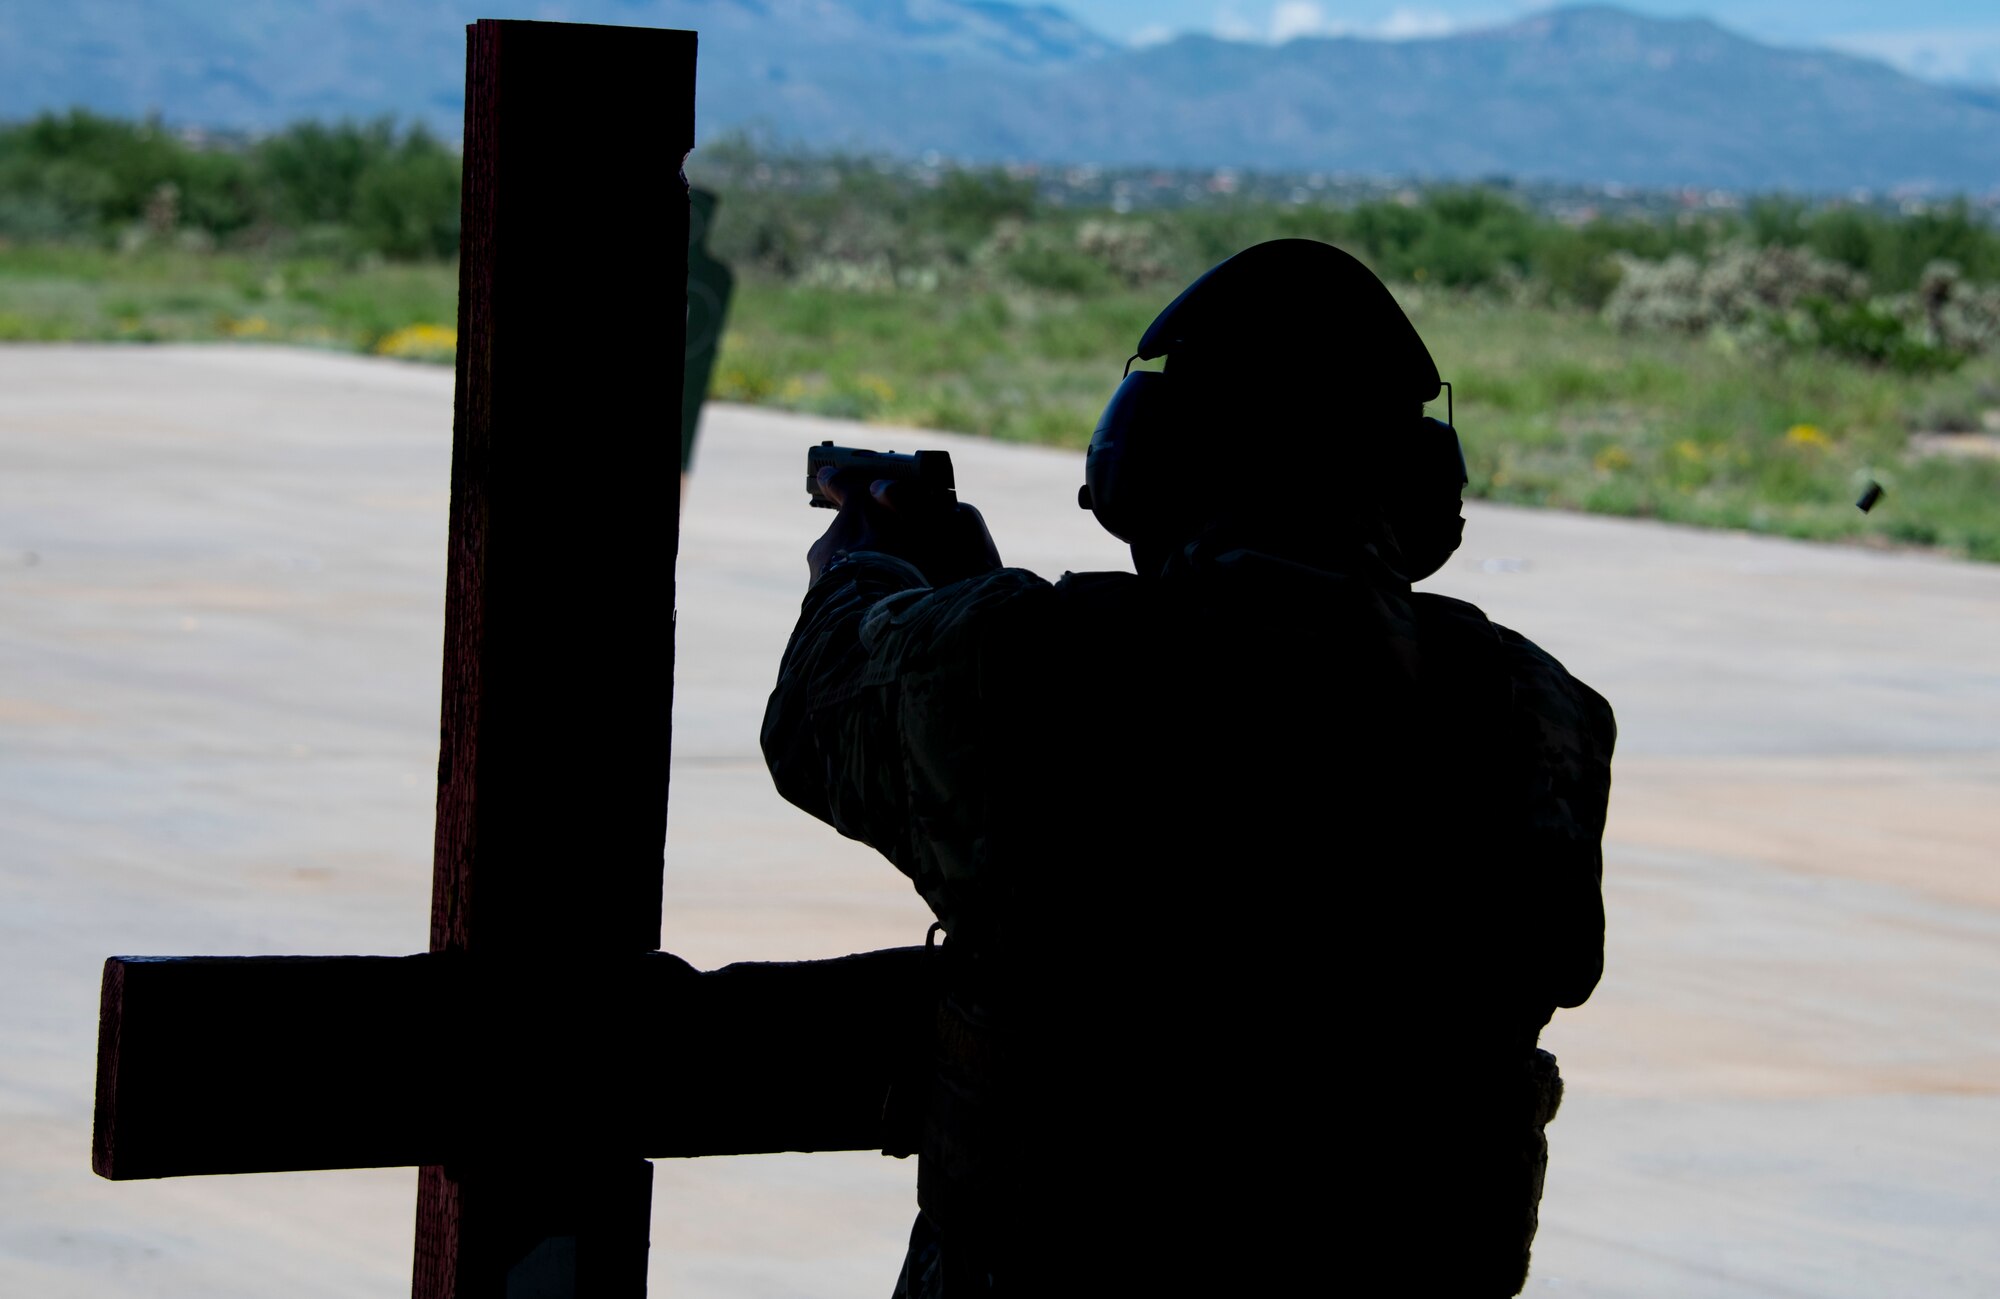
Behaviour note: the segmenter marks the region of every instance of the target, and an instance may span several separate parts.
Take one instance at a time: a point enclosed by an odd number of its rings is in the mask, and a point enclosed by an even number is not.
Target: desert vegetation
[[[1361,255],[1397,289],[1454,385],[1476,496],[1522,504],[1639,515],[1803,536],[1933,546],[2000,560],[2000,232],[1974,206],[1678,195],[1549,201],[1529,187],[1409,185],[1330,178],[1092,172],[1085,186],[1059,171],[790,155],[728,140],[698,153],[690,176],[721,196],[710,248],[738,271],[739,289],[714,380],[714,396],[865,420],[1080,446],[1143,324],[1193,274],[1248,243],[1286,235],[1327,239]],[[381,124],[303,124],[264,139],[187,139],[150,124],[64,113],[0,129],[0,340],[268,340],[446,361],[453,346],[458,158],[434,137]],[[1870,479],[1889,489],[1882,507],[1865,516],[1852,503]],[[619,214],[605,214],[607,238],[647,237]]]

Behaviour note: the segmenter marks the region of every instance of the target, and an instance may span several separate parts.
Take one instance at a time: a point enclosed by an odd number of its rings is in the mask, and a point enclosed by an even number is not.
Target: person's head
[[[1139,341],[1135,359],[1166,359],[1163,371],[1130,373],[1104,412],[1088,455],[1082,503],[1142,558],[1172,549],[1224,518],[1254,522],[1274,535],[1329,538],[1344,535],[1375,542],[1395,568],[1413,580],[1435,571],[1457,545],[1458,503],[1464,475],[1455,434],[1421,411],[1442,389],[1435,364],[1407,317],[1379,279],[1355,258],[1323,242],[1289,238],[1252,246],[1202,275],[1158,316]]]

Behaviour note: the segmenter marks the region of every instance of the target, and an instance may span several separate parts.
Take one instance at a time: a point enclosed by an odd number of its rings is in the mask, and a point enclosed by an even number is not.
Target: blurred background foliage
[[[158,122],[111,119],[78,110],[0,128],[0,236],[15,240],[65,240],[128,248],[151,241],[199,251],[221,247],[409,259],[453,257],[458,245],[458,153],[420,126],[399,130],[390,122],[301,123],[262,139],[189,137],[167,131]]]
[[[1289,235],[1328,240],[1361,255],[1398,291],[1456,388],[1475,496],[1825,538],[1931,545],[2000,560],[2000,234],[1966,203],[1899,206],[1687,195],[1553,205],[1517,186],[1338,185],[1228,173],[1075,177],[1033,168],[985,169],[786,153],[731,139],[703,146],[689,176],[722,197],[709,248],[739,272],[739,291],[715,374],[714,396],[858,419],[1081,446],[1143,325],[1193,275],[1252,242]],[[459,158],[438,138],[388,123],[303,123],[262,139],[197,137],[77,112],[0,127],[0,340],[236,338],[362,349],[419,361],[451,358]],[[1852,503],[1870,477],[1889,487],[1884,506],[1864,517]],[[643,218],[605,213],[606,237],[646,238]]]

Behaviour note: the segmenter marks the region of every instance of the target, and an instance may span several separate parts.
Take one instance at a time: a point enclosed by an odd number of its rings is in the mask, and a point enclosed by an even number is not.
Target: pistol
[[[949,452],[938,450],[918,451],[912,454],[837,446],[826,440],[808,451],[807,484],[810,505],[819,508],[836,508],[821,490],[817,475],[822,468],[832,466],[836,471],[863,470],[872,475],[871,481],[887,480],[916,482],[944,494],[947,499],[956,502],[954,474]]]

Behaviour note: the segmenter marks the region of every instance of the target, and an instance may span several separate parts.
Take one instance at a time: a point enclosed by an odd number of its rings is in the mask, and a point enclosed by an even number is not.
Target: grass
[[[1409,288],[1404,300],[1455,390],[1474,496],[1526,505],[1638,516],[1808,538],[1933,547],[2000,562],[2000,460],[1911,457],[1912,430],[1976,428],[2000,406],[2000,359],[1988,354],[1947,375],[1902,375],[1821,354],[1752,350],[1718,339],[1622,334],[1583,310],[1518,304],[1495,296]],[[1082,447],[1134,341],[1171,291],[1109,287],[1087,296],[1023,286],[925,292],[816,287],[745,272],[715,375],[715,397],[868,421],[964,431],[1022,441]],[[0,248],[0,341],[248,339],[449,359],[449,334],[412,327],[451,325],[457,273],[448,263],[359,263],[152,248],[126,253],[70,245]],[[1870,477],[1889,489],[1883,504],[1865,516],[1853,504]]]
[[[1987,356],[1948,376],[1909,377],[1811,353],[1748,353],[1720,341],[1663,336],[1625,337],[1591,316],[1545,310],[1424,302],[1412,313],[1446,373],[1456,379],[1473,496],[1520,504],[1655,518],[1813,539],[1845,539],[1942,547],[1975,558],[2000,561],[2000,461],[1970,458],[1910,458],[1908,435],[1943,411],[2000,408],[2000,365]],[[1889,489],[1883,504],[1865,516],[1853,504],[1870,478]]]
[[[234,338],[369,351],[398,329],[417,323],[450,325],[455,319],[456,269],[446,263],[345,263],[329,259],[288,259],[153,247],[125,253],[83,246],[25,245],[0,249],[0,341],[190,341]]]
[[[1510,503],[1660,519],[1813,539],[1935,546],[1983,560],[2000,560],[2000,460],[1908,457],[1913,429],[1976,425],[1981,412],[2000,408],[2000,362],[1989,355],[1945,376],[1905,376],[1813,353],[1755,353],[1716,340],[1621,334],[1589,313],[1438,292],[1405,291],[1405,301],[1456,394],[1473,496]],[[868,294],[751,283],[740,292],[714,384],[718,397],[884,423],[908,424],[1074,447],[1084,446],[1131,346],[1166,296],[1156,291],[1116,292],[1086,300],[1037,294]],[[1854,503],[1871,477],[1889,489],[1883,504],[1865,516]]]
[[[946,293],[857,293],[827,288],[794,287],[752,280],[740,286],[717,365],[713,396],[863,420],[978,433],[1008,440],[1075,446],[1087,444],[1097,412],[1123,365],[1119,345],[1136,338],[1158,305],[1136,297],[1116,296],[1086,301],[1025,291],[982,291],[961,297]]]

